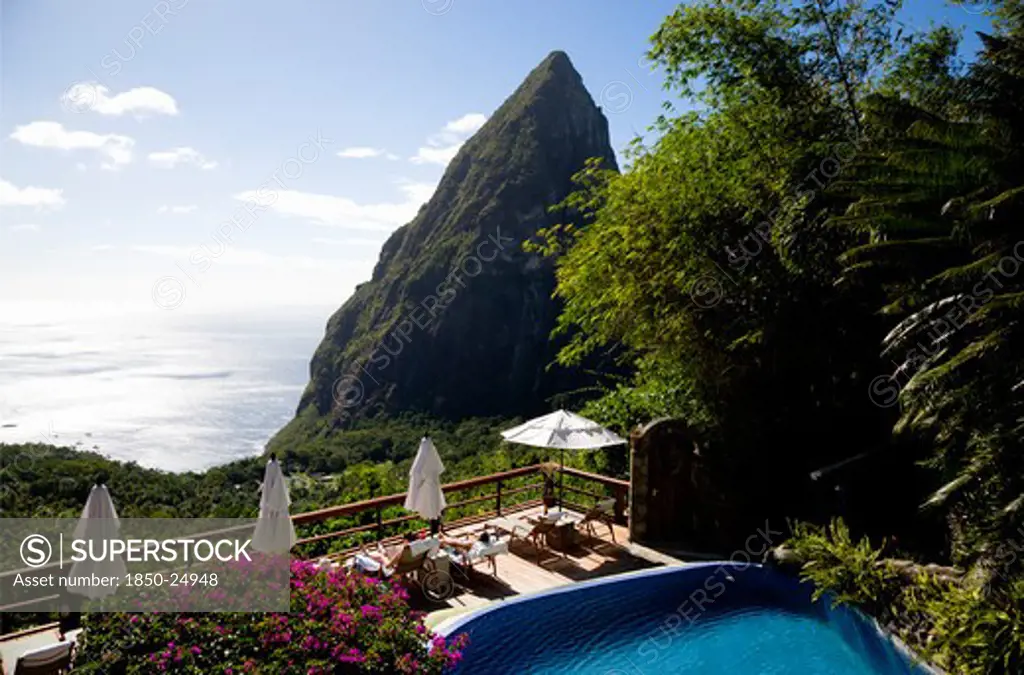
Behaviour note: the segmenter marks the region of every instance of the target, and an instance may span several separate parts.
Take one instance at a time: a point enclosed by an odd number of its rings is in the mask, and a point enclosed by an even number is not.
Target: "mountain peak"
[[[535,70],[545,70],[557,73],[568,73],[579,76],[569,57],[564,51],[556,50],[550,53],[538,65]]]
[[[589,384],[579,372],[549,368],[559,347],[550,337],[558,315],[552,262],[521,248],[540,229],[575,219],[572,214],[551,212],[575,188],[571,178],[592,157],[600,157],[609,168],[617,168],[606,121],[565,52],[549,54],[453,157],[433,195],[411,222],[395,231],[383,246],[371,280],[361,285],[328,322],[326,333],[311,362],[311,380],[301,399],[297,416],[276,439],[281,443],[341,425],[354,418],[416,412],[453,420],[476,416],[514,416],[544,411],[551,396]]]
[[[538,64],[527,76],[516,90],[494,114],[497,118],[504,110],[517,110],[517,103],[526,103],[550,97],[561,101],[561,105],[578,105],[584,108],[592,108],[596,107],[584,85],[582,78],[564,51],[553,51]]]

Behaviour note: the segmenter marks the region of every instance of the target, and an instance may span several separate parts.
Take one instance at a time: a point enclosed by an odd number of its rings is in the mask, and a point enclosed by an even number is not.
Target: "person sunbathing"
[[[475,538],[469,535],[460,537],[452,537],[442,534],[440,536],[441,544],[457,551],[460,555],[463,562],[471,568],[473,567],[473,557],[471,554],[472,549],[480,550],[492,544],[496,540],[489,532],[485,530],[479,536]],[[488,555],[488,559],[493,572],[496,576],[497,570],[496,560],[493,555]]]
[[[470,536],[449,536],[444,534],[440,534],[439,538],[442,546],[453,548],[461,552],[465,552],[471,549],[474,544],[477,540]]]
[[[416,538],[412,533],[406,533],[402,543],[387,547],[378,542],[376,550],[366,548],[364,543],[360,548],[360,554],[381,566],[381,572],[384,573],[388,570],[394,570],[402,558],[407,552],[410,552],[410,545]]]

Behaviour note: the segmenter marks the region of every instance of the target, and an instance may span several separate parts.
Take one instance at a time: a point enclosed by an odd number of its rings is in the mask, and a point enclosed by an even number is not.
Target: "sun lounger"
[[[490,525],[498,530],[509,534],[511,539],[530,540],[539,556],[542,549],[546,547],[545,538],[556,526],[555,521],[540,519],[535,524],[518,518],[504,517],[489,521]]]
[[[615,534],[613,525],[615,516],[615,509],[616,499],[613,497],[598,501],[583,517],[578,524],[582,529],[586,529],[593,538],[597,538],[596,532],[594,528],[594,523],[600,522],[607,526],[611,535],[613,543],[617,543],[615,539]]]
[[[429,600],[440,601],[451,595],[454,585],[449,575],[437,569],[430,558],[440,549],[440,541],[434,537],[411,542],[403,548],[402,554],[393,568],[384,568],[380,562],[361,552],[356,554],[345,563],[346,567],[384,579],[402,577],[418,585]]]
[[[13,675],[58,675],[70,671],[72,649],[73,643],[69,641],[64,641],[38,648],[25,653],[17,659]]]
[[[440,546],[440,542],[435,537],[410,542],[403,550],[401,556],[393,569],[385,569],[381,563],[360,551],[346,562],[346,566],[355,568],[365,573],[374,574],[384,577],[409,574],[421,568],[432,553],[436,552]]]
[[[490,523],[493,527],[510,535],[514,538],[523,538],[529,535],[532,530],[534,525],[522,519],[510,517],[502,517],[491,520]]]
[[[509,541],[493,539],[488,543],[476,540],[468,550],[460,551],[449,549],[446,555],[459,566],[473,571],[475,563],[485,560],[490,562],[493,575],[497,578],[497,556],[509,553]]]

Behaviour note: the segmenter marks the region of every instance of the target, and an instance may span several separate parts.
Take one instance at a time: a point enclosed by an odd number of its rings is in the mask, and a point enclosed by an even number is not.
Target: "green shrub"
[[[866,536],[856,543],[842,519],[835,519],[825,528],[803,523],[796,524],[793,537],[787,544],[805,561],[801,577],[815,584],[815,599],[819,599],[824,593],[832,593],[835,603],[846,603],[858,605],[876,616],[886,613],[898,590],[898,574],[881,559],[882,549],[874,549]]]
[[[951,673],[967,675],[999,675],[1024,672],[1024,580],[998,576],[990,583],[970,582],[952,583],[923,573],[912,577],[898,572],[892,562],[882,559],[882,550],[872,548],[866,537],[855,542],[843,521],[837,518],[826,528],[800,523],[794,529],[794,536],[787,544],[804,562],[800,577],[814,583],[816,599],[829,592],[837,602],[857,606],[878,619],[924,658]]]
[[[1024,672],[1024,581],[1017,580],[1002,590],[987,592],[984,588],[954,587],[929,599],[922,608],[935,619],[932,631],[933,641],[928,652],[935,662],[950,671],[967,675],[998,675]]]

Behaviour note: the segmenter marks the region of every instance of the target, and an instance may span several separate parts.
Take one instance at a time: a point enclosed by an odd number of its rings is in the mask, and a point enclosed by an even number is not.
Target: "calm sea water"
[[[141,465],[175,471],[196,470],[259,453],[270,436],[291,418],[308,376],[308,362],[322,335],[329,310],[303,310],[278,314],[152,318],[111,318],[18,322],[0,320],[0,442],[47,442],[95,450],[116,459],[137,461]]]

